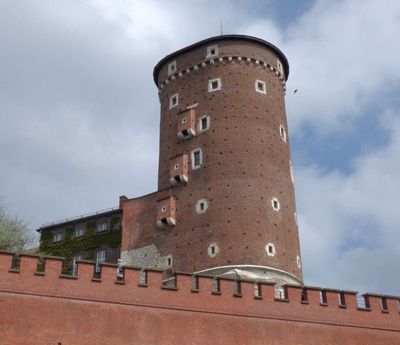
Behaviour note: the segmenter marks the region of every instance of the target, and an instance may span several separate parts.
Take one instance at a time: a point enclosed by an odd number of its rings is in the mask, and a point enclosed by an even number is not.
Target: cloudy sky
[[[308,284],[400,295],[400,178],[400,43],[400,2],[396,0],[375,0],[300,1],[296,0],[236,1],[34,0],[0,1],[0,200],[11,213],[26,220],[34,230],[45,222],[115,206],[120,195],[139,196],[155,190],[158,158],[159,101],[152,77],[153,66],[168,53],[207,37],[220,34],[220,23],[222,19],[224,32],[258,36],[280,47],[288,57],[291,68],[286,99],[296,184],[296,192],[305,279]]]

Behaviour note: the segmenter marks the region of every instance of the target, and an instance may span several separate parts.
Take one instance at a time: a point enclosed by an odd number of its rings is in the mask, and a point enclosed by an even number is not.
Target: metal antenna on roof
[[[220,26],[221,32],[221,37],[223,34],[223,22],[221,18]]]

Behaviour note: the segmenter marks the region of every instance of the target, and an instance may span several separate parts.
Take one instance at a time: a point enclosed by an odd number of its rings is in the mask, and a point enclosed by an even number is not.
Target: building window
[[[212,92],[216,91],[221,90],[222,85],[221,80],[220,78],[216,78],[208,81],[208,92]]]
[[[275,247],[273,243],[268,243],[265,247],[265,249],[267,253],[268,256],[270,256],[274,257],[276,253]]]
[[[298,223],[297,214],[298,213],[294,212],[294,217],[296,225],[298,226]]]
[[[85,232],[85,229],[83,225],[81,225],[75,228],[75,232],[74,233],[75,237],[80,237],[84,236]]]
[[[289,161],[290,175],[292,183],[294,184],[294,178],[292,165],[291,161]]]
[[[218,54],[218,45],[211,45],[213,46],[208,46],[207,49],[207,56],[205,57],[210,57],[217,56]]]
[[[74,276],[78,275],[77,274],[77,261],[83,260],[83,256],[81,253],[80,255],[76,255],[73,257],[72,274]]]
[[[53,242],[55,243],[60,242],[64,240],[64,232],[56,232],[58,233],[54,233],[53,236]]]
[[[165,205],[161,207],[161,212],[166,212],[167,208]]]
[[[200,149],[196,149],[191,152],[192,168],[193,169],[197,169],[201,167],[202,163],[202,150]]]
[[[172,261],[173,263],[172,259],[172,255],[168,255],[166,258],[166,266],[168,267],[172,267]]]
[[[218,246],[216,245],[218,244],[213,243],[209,245],[208,250],[208,254],[210,257],[214,257],[218,254],[219,250]]]
[[[95,269],[96,273],[100,272],[100,264],[106,261],[106,249],[100,249],[102,250],[98,250],[96,254],[96,265]]]
[[[277,69],[282,75],[283,73],[283,67],[281,62],[278,58],[277,63]]]
[[[103,232],[108,230],[108,222],[106,221],[104,221],[97,224],[97,226],[96,231],[99,232]]]
[[[174,170],[178,170],[179,169],[179,165],[177,162],[174,166]]]
[[[182,118],[181,122],[182,124],[186,124],[187,122],[187,118],[185,117],[183,118]]]
[[[272,198],[271,202],[272,206],[272,207],[275,211],[279,211],[280,209],[280,204],[277,198]]]
[[[200,118],[198,122],[198,127],[199,131],[204,131],[209,129],[210,127],[210,117],[206,115]]]
[[[301,260],[299,256],[297,256],[296,259],[298,268],[301,268]]]
[[[176,72],[177,67],[176,66],[176,60],[174,60],[174,61],[168,64],[168,75],[170,75]]]
[[[266,84],[265,82],[260,80],[256,80],[255,84],[255,88],[257,92],[264,94],[266,94]]]
[[[286,142],[287,138],[285,127],[282,125],[279,126],[279,131],[280,137],[282,141]]]
[[[208,204],[207,200],[203,199],[199,200],[198,200],[196,204],[196,211],[199,215],[200,214],[206,213],[206,212],[208,208]]]
[[[177,94],[175,94],[171,96],[169,102],[169,109],[171,109],[177,106],[178,106],[179,99],[179,95]]]

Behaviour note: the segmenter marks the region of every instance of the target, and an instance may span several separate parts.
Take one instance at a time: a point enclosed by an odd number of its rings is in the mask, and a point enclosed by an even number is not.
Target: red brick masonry
[[[305,287],[303,293],[308,299],[301,301],[302,288],[286,286],[286,299],[274,300],[274,285],[261,284],[261,297],[255,297],[254,283],[242,282],[238,291],[236,281],[220,280],[220,293],[212,293],[212,278],[198,277],[198,290],[192,291],[192,276],[184,274],[176,274],[176,289],[162,288],[162,271],[147,271],[147,284],[139,284],[140,269],[134,268],[125,268],[125,281],[116,282],[116,266],[102,265],[101,279],[93,279],[93,264],[88,262],[78,263],[78,277],[60,276],[62,259],[46,258],[45,273],[37,273],[37,257],[21,256],[20,270],[10,271],[12,254],[0,252],[0,345],[31,345],[142,344],[194,344],[198,345],[217,344],[328,345],[350,344],[355,345],[400,345],[399,297],[365,294],[367,308],[361,309],[357,307],[355,292],[342,292],[346,305],[339,306],[339,291],[309,287]]]

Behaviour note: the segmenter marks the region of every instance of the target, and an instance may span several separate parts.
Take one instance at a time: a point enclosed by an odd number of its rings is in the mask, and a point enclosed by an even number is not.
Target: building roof
[[[154,68],[153,73],[154,82],[158,85],[158,75],[161,68],[167,61],[172,60],[176,56],[189,51],[202,45],[218,41],[225,40],[237,40],[246,41],[259,44],[264,46],[278,55],[281,61],[285,71],[285,77],[287,81],[289,74],[289,65],[288,61],[286,57],[281,50],[274,45],[262,39],[256,37],[244,35],[231,34],[229,35],[223,35],[211,37],[200,41],[183,48],[172,53],[166,56],[161,60],[157,64]]]

